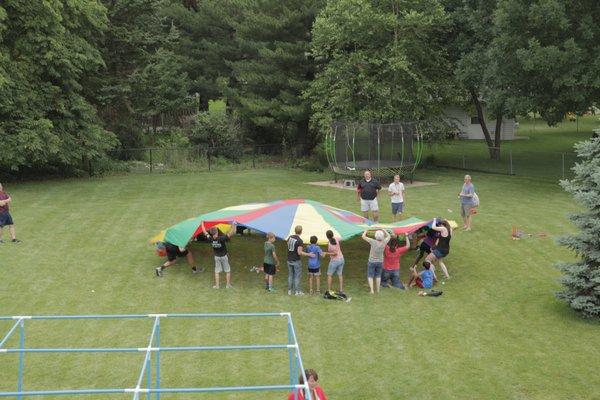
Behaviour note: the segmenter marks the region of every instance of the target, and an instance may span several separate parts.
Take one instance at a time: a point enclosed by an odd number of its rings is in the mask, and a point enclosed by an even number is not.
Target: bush
[[[203,145],[207,145],[210,149],[211,156],[217,157],[222,156],[235,161],[239,160],[243,152],[242,139],[242,130],[238,118],[223,112],[207,112],[199,112],[196,122],[191,131],[190,138],[193,143]]]

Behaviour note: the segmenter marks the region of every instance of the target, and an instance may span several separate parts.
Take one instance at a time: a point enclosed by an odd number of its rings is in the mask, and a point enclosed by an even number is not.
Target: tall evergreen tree
[[[283,2],[278,0],[246,1],[233,25],[238,45],[238,59],[228,63],[232,71],[232,76],[228,83],[225,94],[233,107],[237,109],[251,136],[257,141],[271,143],[281,143],[284,139],[288,142],[308,141],[308,147],[314,146],[314,137],[309,130],[309,109],[308,102],[302,98],[302,92],[306,89],[314,74],[314,62],[309,56],[310,30],[321,0],[292,0]]]
[[[102,54],[107,66],[96,79],[96,101],[99,105],[107,128],[117,133],[123,147],[138,147],[154,143],[154,137],[148,137],[144,125],[156,126],[160,114],[176,111],[189,107],[191,102],[187,101],[189,80],[184,72],[180,57],[176,55],[175,49],[180,41],[180,36],[177,29],[163,12],[167,4],[165,0],[103,0],[108,10],[108,30],[102,48]]]
[[[173,47],[179,58],[183,69],[189,78],[190,93],[199,95],[199,105],[201,110],[207,110],[209,100],[219,99],[223,97],[223,85],[219,82],[227,82],[231,75],[231,69],[227,63],[235,61],[240,59],[233,22],[245,0],[169,0],[161,12],[169,22],[175,26],[180,33],[179,39]]]
[[[98,39],[102,37],[107,21],[105,8],[95,0],[82,0],[77,2],[49,1],[26,2],[14,0],[5,0],[0,5],[0,142],[2,146],[0,153],[0,167],[15,170],[25,168],[41,169],[51,166],[56,168],[77,167],[87,160],[102,157],[106,150],[115,144],[115,137],[101,127],[95,111],[86,98],[83,83],[104,64],[98,48]]]
[[[573,196],[587,210],[570,216],[571,221],[579,228],[579,232],[559,239],[559,243],[573,250],[579,258],[578,262],[562,263],[557,266],[565,273],[561,281],[564,289],[558,293],[558,297],[564,300],[575,310],[588,317],[600,318],[600,174],[600,137],[576,144],[576,150],[580,160],[574,168],[575,178],[569,181],[561,182],[563,188]]]

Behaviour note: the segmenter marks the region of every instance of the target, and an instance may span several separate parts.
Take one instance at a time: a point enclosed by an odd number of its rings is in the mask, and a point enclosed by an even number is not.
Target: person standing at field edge
[[[9,205],[13,199],[5,192],[1,182],[0,184],[0,244],[5,243],[2,239],[3,229],[6,225],[8,228],[12,243],[20,243],[21,241],[16,238],[15,230],[14,226],[14,222],[10,213],[9,212]]]

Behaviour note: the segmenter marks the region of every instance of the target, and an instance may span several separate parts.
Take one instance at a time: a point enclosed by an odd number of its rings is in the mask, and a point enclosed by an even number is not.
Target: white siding
[[[484,139],[483,132],[479,123],[473,124],[471,122],[471,115],[467,112],[457,107],[448,107],[444,112],[445,116],[453,123],[456,125],[460,132],[461,136],[470,139]],[[514,119],[503,118],[501,137],[502,140],[513,140],[516,133],[516,125]],[[486,123],[491,135],[495,135],[495,128],[496,120],[486,120]]]

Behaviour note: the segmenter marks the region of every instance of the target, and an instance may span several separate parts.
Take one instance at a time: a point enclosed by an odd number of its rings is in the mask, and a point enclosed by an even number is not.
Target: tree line
[[[477,113],[492,157],[499,157],[500,126],[488,127],[486,120],[537,112],[551,125],[560,122],[566,112],[583,113],[598,102],[600,89],[600,3],[594,0],[115,0],[39,1],[4,0],[0,5],[0,169],[7,171],[78,168],[83,162],[104,158],[110,149],[206,142],[212,132],[224,132],[231,126],[239,137],[255,143],[293,143],[310,152],[334,120],[433,121],[447,105],[460,105]],[[224,100],[227,112],[217,118],[206,113],[213,100]],[[165,130],[165,117],[172,125]]]

